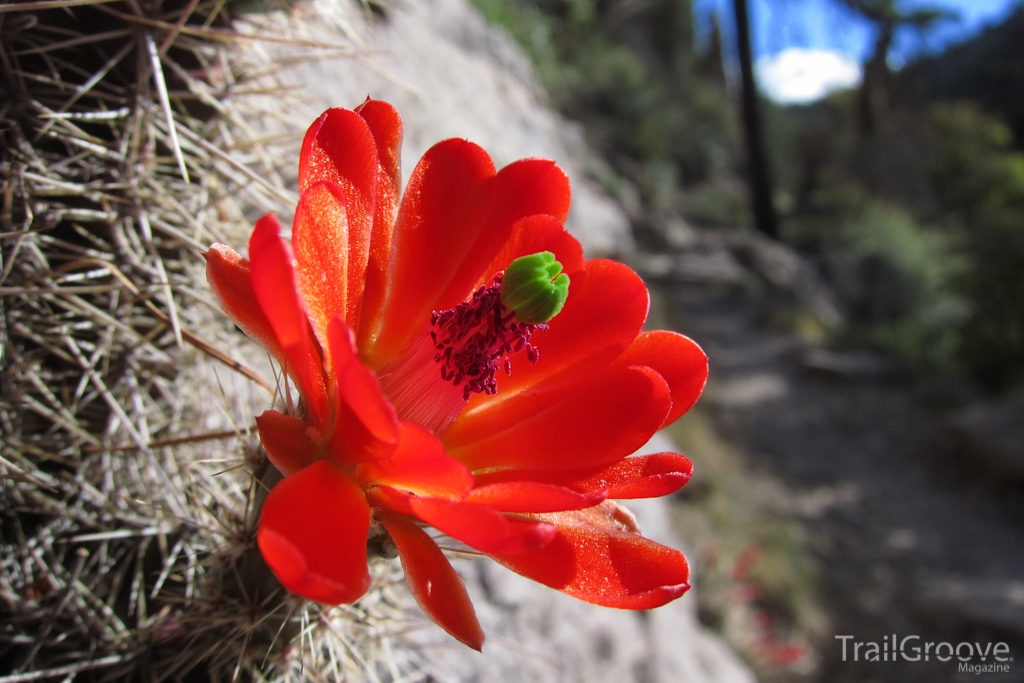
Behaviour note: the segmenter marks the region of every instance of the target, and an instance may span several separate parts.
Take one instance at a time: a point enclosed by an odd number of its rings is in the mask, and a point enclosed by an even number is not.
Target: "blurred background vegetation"
[[[838,0],[878,26],[878,39],[859,86],[806,105],[783,106],[761,98],[781,239],[812,259],[840,299],[848,323],[830,342],[840,348],[873,348],[918,376],[948,378],[991,392],[1004,392],[1024,381],[1024,68],[1020,45],[1024,37],[1024,8],[965,43],[894,70],[885,62],[894,29],[906,25],[922,33],[949,17],[939,10],[900,11],[900,3],[886,0]],[[722,32],[716,21],[698,37],[691,0],[474,0],[490,21],[505,26],[532,56],[554,107],[583,124],[590,143],[609,164],[596,179],[627,208],[641,242],[656,249],[671,215],[699,225],[736,226],[752,224],[744,181],[747,172],[734,75],[723,57]]]

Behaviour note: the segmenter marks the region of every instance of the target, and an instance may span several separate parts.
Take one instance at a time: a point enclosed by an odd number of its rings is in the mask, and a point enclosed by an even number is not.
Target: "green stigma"
[[[514,312],[517,321],[528,324],[546,323],[554,317],[562,310],[567,298],[570,281],[568,276],[562,272],[562,264],[556,260],[553,253],[544,251],[515,259],[506,269],[500,287],[501,303],[505,308]]]

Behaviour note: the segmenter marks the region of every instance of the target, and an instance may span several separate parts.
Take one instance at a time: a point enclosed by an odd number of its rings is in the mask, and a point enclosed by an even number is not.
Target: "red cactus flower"
[[[585,260],[579,243],[563,229],[570,195],[567,177],[552,161],[526,158],[497,171],[483,149],[462,139],[446,140],[432,147],[415,167],[400,201],[401,118],[390,104],[370,99],[354,111],[331,109],[314,122],[303,141],[299,169],[299,199],[289,243],[272,214],[259,219],[251,236],[248,261],[227,246],[215,244],[206,255],[209,280],[227,315],[279,361],[302,395],[289,414],[269,409],[256,419],[269,460],[286,476],[267,495],[256,536],[264,558],[286,588],[305,598],[335,604],[355,601],[368,589],[367,536],[387,535],[397,548],[412,593],[426,613],[454,637],[479,650],[484,638],[462,581],[423,525],[428,525],[484,553],[514,571],[583,600],[612,607],[647,610],[677,598],[688,588],[688,566],[682,553],[644,538],[630,513],[605,498],[654,497],[677,491],[690,477],[691,462],[675,453],[627,457],[694,404],[706,380],[707,359],[693,341],[672,332],[642,332],[649,296],[641,279],[626,266],[602,259]]]

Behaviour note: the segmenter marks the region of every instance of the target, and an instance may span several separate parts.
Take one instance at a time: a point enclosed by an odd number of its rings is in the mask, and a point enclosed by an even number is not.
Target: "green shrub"
[[[1005,389],[1024,380],[1024,153],[1014,147],[1013,135],[1004,124],[967,103],[935,105],[931,110],[930,122],[935,148],[931,161],[932,178],[944,210],[963,226],[973,265],[960,279],[959,286],[971,302],[972,314],[963,327],[963,362],[970,375],[993,389]]]
[[[958,242],[947,232],[921,226],[908,212],[895,206],[871,200],[843,223],[826,249],[826,260],[831,278],[847,305],[855,326],[854,335],[892,353],[919,370],[952,369],[958,366],[959,330],[969,313],[968,303],[955,284],[969,266]]]

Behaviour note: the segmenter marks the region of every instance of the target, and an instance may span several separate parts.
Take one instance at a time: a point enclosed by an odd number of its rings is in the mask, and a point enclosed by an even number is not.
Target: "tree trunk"
[[[754,78],[752,54],[749,31],[749,22],[746,0],[734,0],[734,9],[742,82],[741,107],[747,149],[748,177],[752,206],[757,229],[772,238],[778,238],[778,222],[772,199],[772,187],[763,137],[762,123],[758,109],[758,94]]]
[[[887,56],[892,42],[895,26],[891,23],[879,23],[879,34],[873,54],[864,64],[862,81],[858,94],[858,122],[862,138],[870,138],[884,126],[888,105],[891,74],[888,67]]]

